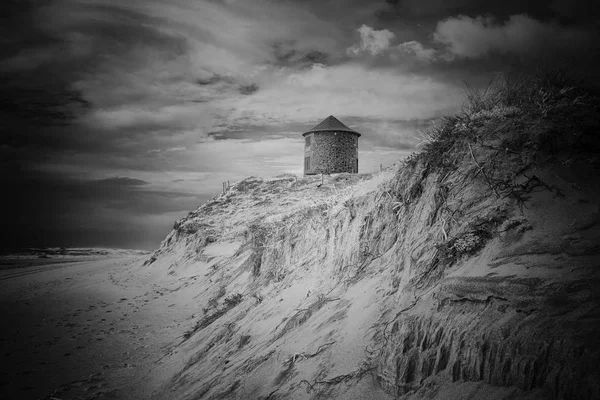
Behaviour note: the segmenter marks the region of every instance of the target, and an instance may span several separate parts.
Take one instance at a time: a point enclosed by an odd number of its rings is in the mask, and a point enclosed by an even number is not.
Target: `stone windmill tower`
[[[324,174],[345,172],[354,173],[358,173],[358,139],[361,134],[349,128],[333,116],[329,116],[324,120],[313,128],[302,134],[305,138],[304,165],[304,175]]]

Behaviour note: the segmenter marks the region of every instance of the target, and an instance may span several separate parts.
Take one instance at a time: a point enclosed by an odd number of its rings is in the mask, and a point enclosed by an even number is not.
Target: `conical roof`
[[[362,135],[348,127],[336,118],[331,115],[325,119],[310,130],[304,133],[303,136],[309,133],[314,132],[334,131],[339,132],[346,132],[354,134],[360,137]]]

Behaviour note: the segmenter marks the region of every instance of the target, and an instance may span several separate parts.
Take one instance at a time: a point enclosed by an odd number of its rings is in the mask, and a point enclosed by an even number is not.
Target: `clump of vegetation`
[[[456,239],[452,245],[451,248],[452,251],[459,255],[466,254],[471,254],[475,252],[482,247],[484,241],[482,237],[473,232],[468,232],[463,236]]]
[[[230,296],[226,298],[225,297],[224,303],[226,307],[226,308],[230,309],[241,303],[243,297],[241,293],[237,293],[235,294]]]
[[[436,246],[436,251],[429,264],[418,276],[414,282],[414,287],[418,289],[422,288],[430,282],[438,280],[443,274],[446,269],[450,267],[462,257],[468,255],[473,255],[483,248],[492,235],[487,229],[475,229],[463,233]]]
[[[464,255],[472,255],[478,252],[492,236],[490,232],[484,229],[478,229],[476,230],[468,231],[439,245],[437,258],[439,262],[448,266],[452,264]]]

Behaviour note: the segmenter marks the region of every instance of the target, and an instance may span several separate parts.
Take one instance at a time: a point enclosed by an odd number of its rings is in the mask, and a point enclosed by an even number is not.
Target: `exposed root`
[[[295,363],[297,360],[302,359],[308,359],[316,356],[322,352],[327,348],[337,342],[333,341],[335,342],[330,342],[322,345],[319,347],[315,353],[304,353],[306,352],[295,353],[283,362],[283,366]]]
[[[337,376],[329,379],[321,380],[316,379],[312,384],[306,380],[302,380],[298,383],[307,383],[306,392],[309,393],[316,390],[316,386],[320,385],[324,385],[328,386],[335,385],[355,379],[360,380],[366,374],[376,368],[373,366],[369,366],[361,365],[358,369],[350,373]]]

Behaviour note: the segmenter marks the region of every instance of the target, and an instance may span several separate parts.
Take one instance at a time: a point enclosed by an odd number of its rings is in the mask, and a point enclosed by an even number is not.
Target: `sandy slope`
[[[169,290],[156,284],[156,280],[140,271],[140,254],[114,254],[109,256],[61,259],[18,259],[16,265],[4,257],[0,274],[0,302],[2,310],[2,328],[0,332],[0,353],[2,357],[1,399],[33,399],[46,398],[67,399],[146,399],[152,388],[148,373],[158,366],[160,358],[182,333],[181,323],[193,313],[185,303],[169,297]]]
[[[334,175],[323,180],[285,176],[267,180],[247,178],[182,219],[145,264],[148,271],[187,282],[195,293],[191,300],[199,310],[186,327],[184,339],[165,357],[160,379],[168,377],[152,394],[152,399],[269,399],[463,399],[600,399],[600,297],[597,290],[600,279],[600,188],[598,160],[591,150],[600,148],[597,135],[599,116],[588,126],[566,129],[561,118],[551,121],[527,115],[504,115],[499,111],[466,121],[473,125],[466,133],[460,120],[448,128],[458,131],[400,169],[367,176]]]

